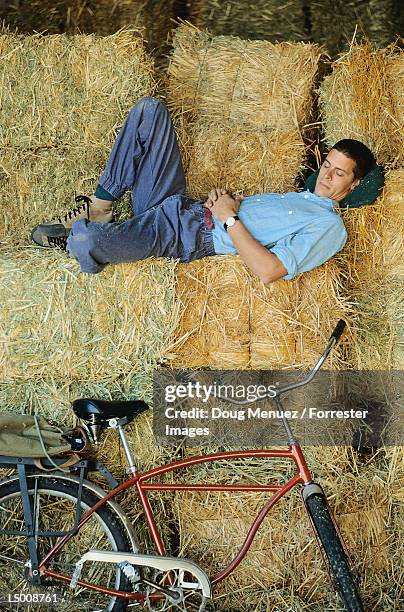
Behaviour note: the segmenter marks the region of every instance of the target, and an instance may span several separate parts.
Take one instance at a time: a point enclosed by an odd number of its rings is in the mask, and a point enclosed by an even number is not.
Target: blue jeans
[[[204,222],[204,209],[201,201],[191,199],[185,196],[186,183],[176,136],[168,111],[162,103],[154,98],[143,97],[131,110],[114,144],[104,172],[98,183],[117,200],[128,190],[132,190],[132,201],[133,217],[125,222],[104,224],[81,219],[74,223],[67,242],[67,249],[70,255],[76,257],[83,272],[94,273],[100,272],[108,263],[131,262],[154,256],[170,257],[186,262],[214,254],[212,232]]]

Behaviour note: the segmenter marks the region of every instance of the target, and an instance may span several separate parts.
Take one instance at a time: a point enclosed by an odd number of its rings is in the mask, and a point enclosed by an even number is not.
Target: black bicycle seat
[[[73,411],[80,419],[87,420],[93,420],[93,415],[96,415],[96,421],[100,421],[115,418],[121,419],[126,417],[128,423],[137,416],[148,409],[149,407],[145,402],[140,400],[118,401],[110,401],[91,398],[83,398],[74,401],[72,405]]]

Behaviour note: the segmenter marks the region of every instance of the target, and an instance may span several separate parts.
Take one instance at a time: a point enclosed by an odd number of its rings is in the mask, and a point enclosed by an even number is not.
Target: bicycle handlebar
[[[300,381],[278,389],[276,392],[276,397],[280,397],[280,394],[308,384],[314,377],[325,361],[332,349],[338,342],[346,326],[346,322],[341,319],[338,322],[331,335],[327,345],[324,351],[316,363],[305,378]],[[266,399],[267,399],[267,395],[251,400],[236,400],[218,395],[216,395],[217,399],[222,399],[230,403],[239,405],[253,403]]]
[[[342,319],[340,319],[337,324],[330,337],[330,341],[333,337],[335,340],[335,344],[338,342],[346,326],[346,322]]]

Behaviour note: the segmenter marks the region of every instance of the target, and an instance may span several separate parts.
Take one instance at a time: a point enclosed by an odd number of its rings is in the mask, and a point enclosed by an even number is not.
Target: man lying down
[[[32,240],[43,248],[61,247],[78,260],[82,272],[97,274],[109,263],[130,262],[152,257],[168,257],[188,262],[208,256],[238,253],[247,267],[266,284],[280,279],[291,279],[324,263],[344,246],[347,235],[342,219],[336,211],[338,207],[356,207],[374,202],[383,185],[383,174],[371,151],[358,140],[343,139],[332,147],[319,170],[308,178],[305,192],[267,193],[246,197],[234,196],[220,188],[212,189],[205,202],[185,197],[186,183],[175,132],[167,108],[157,99],[144,97],[133,107],[118,135],[94,195],[76,197],[77,206],[58,219],[36,226],[31,233]],[[133,217],[123,222],[113,222],[113,204],[128,190],[132,191]]]

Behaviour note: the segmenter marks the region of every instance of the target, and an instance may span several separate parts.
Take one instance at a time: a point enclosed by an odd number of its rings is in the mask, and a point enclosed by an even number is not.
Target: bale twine
[[[139,97],[152,94],[154,90],[153,67],[144,50],[142,41],[136,31],[125,31],[109,37],[99,38],[92,36],[32,36],[0,35],[3,91],[0,113],[0,193],[4,204],[0,216],[0,240],[13,245],[26,243],[29,229],[39,222],[52,218],[72,207],[72,197],[75,191],[92,192],[107,157],[118,127],[122,124],[127,113]]]
[[[69,33],[67,34],[96,33],[104,36],[111,34],[124,27],[134,27],[142,29],[150,48],[165,45],[168,32],[172,26],[171,19],[176,16],[175,9],[175,0],[169,0],[164,3],[164,10],[161,10],[161,3],[157,0],[116,0],[112,3],[107,0],[33,0],[29,2],[22,0],[6,7],[0,7],[0,17],[9,28],[15,28],[22,33],[30,33],[44,31],[49,34]]]
[[[186,117],[253,127],[271,129],[281,132],[288,132],[303,128],[310,120],[312,109],[312,92],[321,53],[318,45],[301,43],[283,43],[275,45],[267,41],[247,41],[227,36],[213,36],[185,23],[176,30],[173,38],[174,50],[169,67],[168,105],[176,113],[185,113]]]
[[[28,248],[19,252],[2,251],[0,261],[0,281],[2,300],[0,324],[2,343],[1,377],[3,381],[16,382],[46,380],[51,374],[57,381],[94,380],[98,382],[113,381],[121,377],[131,377],[136,372],[149,371],[164,358],[164,353],[172,339],[179,317],[179,304],[175,299],[175,262],[168,260],[149,260],[132,264],[109,266],[101,275],[91,277],[80,273],[76,262],[62,254],[43,252]]]
[[[373,49],[369,42],[362,44],[353,44],[349,51],[333,63],[333,72],[323,80],[320,90],[320,101],[327,143],[330,147],[341,138],[355,138],[365,143],[373,151],[379,163],[399,166],[403,165],[404,137],[403,92],[404,86],[403,55],[396,46],[392,45],[385,49]]]
[[[258,0],[252,4],[243,0],[228,0],[224,2],[217,0],[193,0],[190,9],[189,20],[201,29],[206,28],[215,35],[225,34],[250,39],[263,39],[276,42],[307,39],[307,34],[305,30],[305,18],[302,4],[298,0],[294,0],[283,6],[274,1]]]

